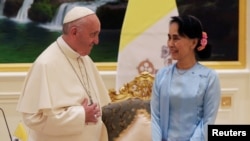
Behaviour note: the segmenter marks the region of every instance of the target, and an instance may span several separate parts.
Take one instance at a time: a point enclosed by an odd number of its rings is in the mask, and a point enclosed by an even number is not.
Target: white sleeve
[[[55,136],[66,135],[81,134],[85,125],[85,112],[83,107],[81,106],[73,106],[71,107],[65,108],[55,111],[57,112],[50,110],[41,110],[37,113],[34,114],[22,113],[23,119],[25,124],[30,128],[35,131],[39,132],[43,134]]]

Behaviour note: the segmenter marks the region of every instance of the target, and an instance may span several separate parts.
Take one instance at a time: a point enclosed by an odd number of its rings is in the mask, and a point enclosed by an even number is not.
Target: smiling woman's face
[[[182,36],[178,34],[179,25],[176,23],[174,22],[170,24],[169,28],[168,39],[167,43],[171,53],[172,59],[181,61],[182,60],[187,59],[191,57],[195,57],[194,49],[197,41],[197,39],[191,39],[186,36]]]

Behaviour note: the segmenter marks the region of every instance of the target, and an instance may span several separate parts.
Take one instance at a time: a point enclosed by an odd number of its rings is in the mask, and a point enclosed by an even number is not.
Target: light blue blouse
[[[151,107],[152,129],[152,141],[160,141],[164,140],[171,141],[205,141],[207,138],[207,124],[214,124],[217,114],[219,106],[221,93],[220,88],[220,84],[218,76],[215,71],[204,66],[197,62],[193,67],[185,72],[181,73],[178,72],[175,64],[163,68],[158,71],[155,77],[155,82],[154,82],[151,100]]]

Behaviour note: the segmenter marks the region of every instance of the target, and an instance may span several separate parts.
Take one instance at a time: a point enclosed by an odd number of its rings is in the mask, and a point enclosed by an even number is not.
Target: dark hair
[[[199,19],[191,15],[185,15],[183,16],[173,16],[170,22],[170,24],[172,23],[176,23],[179,25],[178,34],[182,36],[186,36],[190,38],[191,39],[198,38],[198,42],[194,50],[197,56],[196,55],[196,59],[197,57],[201,59],[206,59],[210,57],[211,53],[211,45],[207,44],[205,48],[199,52],[197,48],[201,45],[201,41],[203,29],[202,25]]]

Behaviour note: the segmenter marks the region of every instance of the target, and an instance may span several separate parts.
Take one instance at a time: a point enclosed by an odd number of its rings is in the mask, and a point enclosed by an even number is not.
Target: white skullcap
[[[77,6],[78,7],[75,7],[68,11],[65,16],[63,22],[63,24],[68,23],[70,22],[78,19],[89,15],[94,14],[94,13],[95,12],[90,9],[85,7],[81,7]]]

